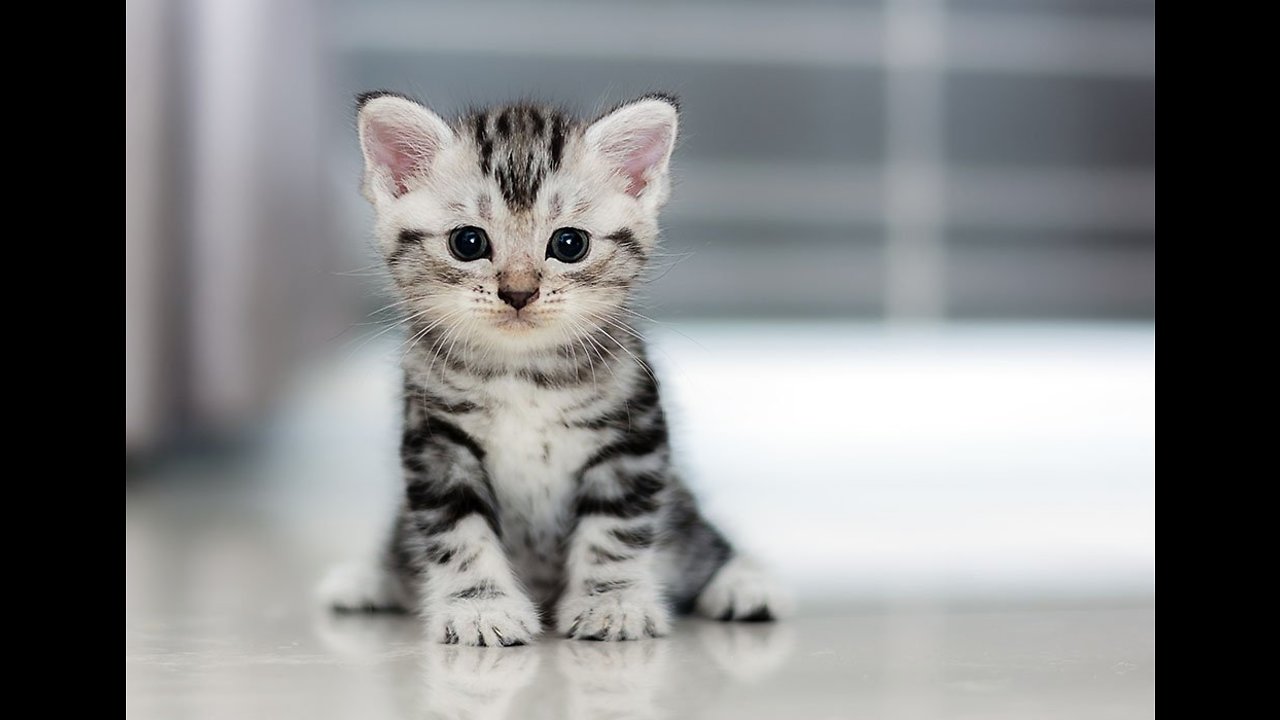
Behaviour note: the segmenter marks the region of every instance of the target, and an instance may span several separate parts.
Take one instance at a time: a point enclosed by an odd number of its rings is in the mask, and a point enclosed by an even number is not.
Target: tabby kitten
[[[431,640],[481,646],[528,644],[547,621],[568,638],[623,641],[668,633],[672,612],[694,611],[721,620],[771,620],[786,609],[786,601],[767,576],[700,515],[693,497],[673,470],[658,383],[647,366],[644,343],[627,324],[632,293],[656,248],[658,211],[669,196],[668,162],[677,137],[678,109],[674,98],[660,94],[638,98],[588,123],[551,107],[518,104],[472,112],[451,124],[409,98],[381,91],[361,96],[357,125],[365,163],[363,193],[376,210],[376,236],[413,333],[404,368],[404,421],[401,455],[406,491],[381,568],[335,573],[326,584],[329,600],[336,609],[412,608],[421,612]]]

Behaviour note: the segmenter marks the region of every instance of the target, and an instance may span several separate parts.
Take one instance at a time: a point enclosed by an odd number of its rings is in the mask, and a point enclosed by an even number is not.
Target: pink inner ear
[[[398,197],[407,192],[409,179],[424,170],[428,159],[424,139],[407,136],[401,129],[374,122],[370,128],[371,161],[386,169],[394,183],[394,196]]]
[[[633,197],[638,197],[647,186],[646,173],[661,161],[667,148],[667,132],[662,127],[638,133],[630,139],[634,144],[628,150],[623,159],[622,168],[629,181],[627,193]]]

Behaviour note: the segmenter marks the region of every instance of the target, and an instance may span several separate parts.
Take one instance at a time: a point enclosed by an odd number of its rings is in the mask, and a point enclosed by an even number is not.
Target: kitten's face
[[[520,105],[474,113],[450,126],[422,106],[394,95],[365,100],[360,111],[360,135],[366,161],[364,192],[376,209],[378,240],[414,328],[435,344],[501,356],[573,346],[594,330],[616,335],[632,288],[639,279],[656,241],[658,211],[668,195],[667,163],[676,137],[677,113],[672,101],[643,97],[587,125],[551,109]]]

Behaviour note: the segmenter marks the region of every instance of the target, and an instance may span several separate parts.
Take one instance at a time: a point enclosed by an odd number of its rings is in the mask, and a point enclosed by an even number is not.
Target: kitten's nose
[[[538,297],[540,292],[539,288],[531,291],[499,289],[498,294],[499,298],[517,310],[521,309]]]

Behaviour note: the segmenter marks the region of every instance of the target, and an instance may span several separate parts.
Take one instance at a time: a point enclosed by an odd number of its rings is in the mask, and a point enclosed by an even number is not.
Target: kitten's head
[[[520,104],[475,111],[450,124],[422,105],[398,95],[379,93],[362,96],[358,124],[365,165],[363,193],[375,208],[377,240],[415,328],[425,328],[491,356],[565,347],[581,336],[617,321],[656,244],[658,211],[669,195],[668,163],[677,135],[677,108],[674,98],[652,95],[629,102],[588,123],[548,107]]]

